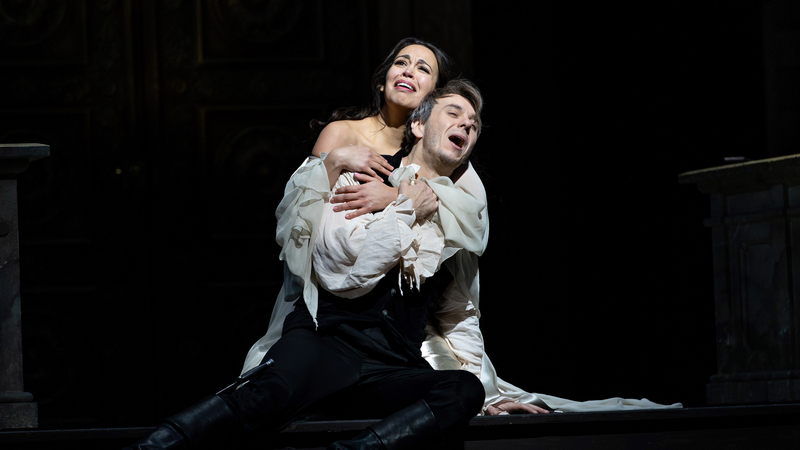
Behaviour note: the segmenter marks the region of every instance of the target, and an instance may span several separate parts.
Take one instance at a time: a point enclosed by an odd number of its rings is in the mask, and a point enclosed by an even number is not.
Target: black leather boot
[[[432,447],[442,443],[442,435],[435,417],[424,399],[419,401],[393,414],[381,421],[367,428],[360,434],[351,440],[343,441],[338,441],[330,445],[326,450],[370,450],[374,449],[385,450],[415,449]]]
[[[147,450],[164,449],[175,450],[209,448],[221,438],[238,427],[238,421],[235,415],[228,405],[216,394],[179,413],[164,420],[153,433],[126,449],[137,450]]]
[[[126,447],[122,450],[144,450],[167,449],[182,449],[187,448],[185,439],[180,432],[167,423],[163,423],[156,428],[151,434],[129,447]]]

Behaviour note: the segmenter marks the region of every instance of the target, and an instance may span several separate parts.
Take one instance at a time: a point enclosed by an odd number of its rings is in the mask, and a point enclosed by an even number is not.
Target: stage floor
[[[709,449],[800,448],[800,404],[783,404],[630,411],[619,411],[475,417],[462,435],[464,443],[447,447],[474,450],[510,450],[535,448],[553,450],[590,449]],[[0,431],[0,449],[39,450],[78,446],[83,449],[120,448],[133,442],[150,431],[152,427],[130,428],[64,430],[14,430]],[[291,446],[299,450],[323,448],[332,441],[354,435],[375,420],[329,421],[295,422],[276,436],[257,432],[225,443],[224,448],[270,449]]]

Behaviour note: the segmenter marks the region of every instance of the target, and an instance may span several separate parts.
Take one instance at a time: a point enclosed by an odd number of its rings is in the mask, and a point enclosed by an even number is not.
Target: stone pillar
[[[0,144],[0,429],[25,428],[36,428],[38,424],[38,408],[31,393],[24,392],[23,383],[19,251],[17,196],[17,176],[25,170],[32,161],[49,155],[49,146],[38,144]]]
[[[696,183],[700,191],[711,196],[711,214],[704,224],[711,228],[716,317],[717,371],[707,386],[707,398],[709,405],[793,402],[800,401],[800,273],[800,155],[786,156],[689,172],[679,175],[680,183]]]

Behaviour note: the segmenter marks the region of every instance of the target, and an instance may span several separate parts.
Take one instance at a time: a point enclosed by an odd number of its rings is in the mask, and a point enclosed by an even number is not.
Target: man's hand
[[[342,187],[336,190],[335,196],[331,198],[331,203],[339,203],[332,209],[335,211],[354,211],[345,215],[345,219],[352,219],[368,213],[382,210],[398,197],[398,189],[385,185],[381,179],[377,177],[373,177],[359,173],[354,174],[355,179],[365,183],[360,185]]]
[[[412,185],[407,181],[402,181],[399,188],[399,194],[404,194],[409,197],[412,201],[416,215],[417,221],[421,221],[430,218],[438,209],[439,203],[438,198],[427,183],[422,182]]]
[[[518,403],[508,400],[504,400],[487,407],[486,412],[490,415],[499,415],[503,413],[512,414],[528,414],[549,413],[549,411],[543,408],[530,404]]]

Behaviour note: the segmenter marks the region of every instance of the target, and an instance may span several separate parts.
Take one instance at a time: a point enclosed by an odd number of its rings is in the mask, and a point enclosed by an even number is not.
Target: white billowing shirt
[[[458,180],[469,180],[470,186],[456,187],[447,176],[425,181],[439,197],[440,206],[434,220],[414,225],[413,206],[408,198],[403,195],[382,211],[346,221],[343,213],[334,213],[330,202],[331,192],[342,186],[356,183],[351,174],[343,173],[331,189],[322,159],[308,158],[286,185],[283,198],[276,212],[278,220],[276,238],[282,249],[280,258],[285,261],[284,283],[273,310],[267,334],[253,345],[246,359],[243,372],[257,366],[271,346],[281,337],[284,318],[293,310],[293,303],[302,296],[312,317],[316,319],[319,282],[339,296],[352,298],[370,290],[401,257],[404,265],[403,274],[412,282],[421,282],[445,261],[453,272],[456,286],[464,290],[477,311],[478,301],[477,255],[483,254],[488,238],[488,220],[485,190],[471,167]],[[396,178],[413,175],[408,168],[400,168],[392,175]],[[366,246],[371,249],[365,257],[358,258],[360,250]],[[371,251],[380,245],[381,252]],[[346,267],[346,274],[338,268]],[[470,267],[458,267],[464,263]]]

